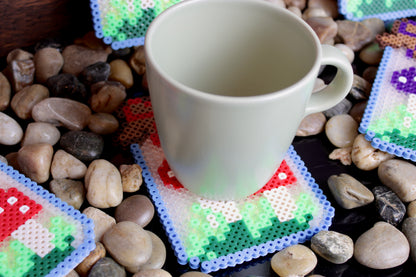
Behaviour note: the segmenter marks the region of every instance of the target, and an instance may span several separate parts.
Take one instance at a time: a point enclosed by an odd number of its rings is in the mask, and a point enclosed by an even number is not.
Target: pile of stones
[[[107,152],[112,147],[110,138],[121,126],[114,113],[121,104],[137,90],[147,91],[143,46],[113,51],[90,33],[68,45],[63,45],[54,41],[42,41],[29,50],[15,49],[8,54],[0,76],[0,137],[1,161],[9,164],[91,218],[95,223],[96,249],[67,276],[173,276],[163,269],[166,259],[166,247],[160,237],[146,228],[154,216],[154,206],[142,188],[141,168],[137,164],[111,161]],[[414,182],[416,171],[414,164],[373,148],[357,130],[366,105],[383,51],[375,41],[376,35],[386,31],[383,21],[373,18],[358,22],[340,19],[336,2],[331,0],[269,0],[276,5],[286,8],[302,18],[314,29],[322,43],[334,45],[342,51],[352,64],[355,72],[353,86],[348,96],[338,105],[327,111],[310,115],[303,120],[297,132],[297,137],[307,137],[325,134],[334,149],[328,158],[363,171],[377,171],[380,185],[370,189],[349,174],[331,175],[326,184],[340,209],[350,210],[369,205],[376,207],[380,221],[353,241],[349,236],[335,231],[322,231],[313,237],[309,246],[301,245],[291,246],[273,255],[270,266],[280,276],[304,276],[312,273],[318,262],[317,256],[335,264],[342,264],[353,258],[359,263],[372,269],[386,269],[398,266],[410,259],[416,262],[416,186]],[[329,80],[322,76],[316,80],[315,90],[324,87]],[[180,275],[186,277],[211,275],[191,271]]]

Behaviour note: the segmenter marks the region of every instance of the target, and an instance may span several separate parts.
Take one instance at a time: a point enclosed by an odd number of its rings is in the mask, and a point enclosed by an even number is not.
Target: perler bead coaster
[[[376,17],[381,19],[385,21],[408,17],[416,15],[416,0],[338,0],[338,4],[340,13],[344,15],[347,19],[352,20],[359,21],[367,18]]]
[[[385,47],[383,55],[365,112],[358,131],[364,134],[367,140],[371,141],[372,146],[400,157],[416,161],[416,51],[416,22],[406,19],[395,22],[392,30],[392,34],[388,34],[378,37],[380,44]]]
[[[90,0],[90,5],[92,13],[93,24],[96,36],[103,39],[106,44],[111,44],[111,47],[115,50],[128,47],[136,46],[144,44],[144,37],[148,27],[154,18],[163,11],[181,0]]]
[[[93,222],[84,215],[12,168],[0,162],[0,277],[20,277],[65,276],[74,268],[95,248]]]
[[[144,101],[135,101],[137,122],[144,121],[142,125],[136,125],[136,131],[141,130],[146,135],[140,136],[140,144],[131,144],[131,150],[136,162],[143,168],[143,176],[150,195],[158,212],[159,216],[179,263],[207,273],[234,266],[275,252],[293,244],[301,243],[309,239],[321,230],[327,230],[334,215],[334,211],[292,146],[288,151],[284,161],[271,180],[259,191],[243,200],[237,201],[213,201],[199,197],[183,187],[174,176],[164,156],[154,125],[153,119],[148,118],[153,113],[149,110],[150,102]],[[142,116],[137,110],[142,111]]]

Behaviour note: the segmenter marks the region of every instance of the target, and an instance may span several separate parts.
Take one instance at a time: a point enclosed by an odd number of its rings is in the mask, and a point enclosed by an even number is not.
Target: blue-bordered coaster
[[[385,48],[383,55],[365,112],[362,119],[359,129],[371,143],[373,147],[397,156],[416,161],[416,51],[416,22],[404,19],[400,21],[395,21],[393,34],[385,34],[379,37],[380,42]]]
[[[105,43],[110,45],[115,50],[144,44],[144,38],[148,27],[155,17],[170,6],[177,3],[182,0],[126,0],[90,0],[90,5],[95,33],[98,38],[102,38]]]
[[[259,191],[243,200],[237,201],[213,201],[199,197],[186,189],[180,184],[171,171],[162,151],[158,137],[154,128],[154,121],[142,115],[143,119],[143,124],[136,125],[136,133],[141,130],[146,134],[140,137],[140,144],[131,144],[131,150],[135,160],[143,169],[143,177],[149,192],[179,263],[207,273],[234,266],[278,251],[290,245],[304,242],[320,231],[329,229],[335,211],[291,145],[283,162],[271,180]],[[147,115],[152,114],[149,106],[150,102],[145,100],[135,104],[135,115],[139,118],[142,113]]]
[[[384,21],[397,19],[416,15],[416,2],[413,0],[338,0],[338,5],[340,13],[344,15],[347,19],[357,21],[363,20],[369,18],[375,17],[383,20]]]
[[[46,190],[12,168],[0,162],[0,277],[22,277],[65,276],[83,260],[95,247],[93,221],[68,204],[62,201]]]

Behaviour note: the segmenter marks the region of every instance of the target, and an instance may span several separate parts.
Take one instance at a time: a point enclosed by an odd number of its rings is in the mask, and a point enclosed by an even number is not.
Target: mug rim
[[[318,72],[318,68],[321,66],[320,62],[322,54],[321,44],[318,37],[313,29],[305,21],[286,9],[277,6],[265,0],[184,0],[171,6],[158,15],[151,23],[147,29],[144,43],[145,59],[146,64],[151,64],[154,69],[170,84],[183,92],[206,101],[229,103],[231,104],[255,102],[260,101],[267,101],[273,98],[281,97],[294,91],[299,87],[303,86],[310,79],[314,72]],[[152,35],[157,27],[169,16],[177,10],[181,9],[182,6],[197,5],[200,3],[214,3],[222,4],[218,2],[229,2],[252,3],[264,6],[286,15],[306,29],[314,42],[315,48],[315,58],[312,67],[296,82],[282,89],[258,95],[242,96],[233,96],[214,94],[206,92],[190,87],[175,79],[169,74],[157,63],[150,46],[151,45]]]

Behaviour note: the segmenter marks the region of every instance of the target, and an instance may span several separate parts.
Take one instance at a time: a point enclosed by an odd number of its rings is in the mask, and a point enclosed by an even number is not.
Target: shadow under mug
[[[328,109],[341,101],[351,88],[353,74],[351,65],[341,51],[331,46],[321,45],[314,31],[300,18],[288,11],[262,0],[187,0],[168,8],[151,23],[145,38],[145,55],[150,96],[161,145],[170,168],[184,187],[200,196],[216,200],[237,200],[254,193],[265,185],[277,170],[295,135],[300,122],[306,115]],[[331,83],[321,91],[311,94],[319,70],[322,65],[331,65],[337,67],[337,74]]]

